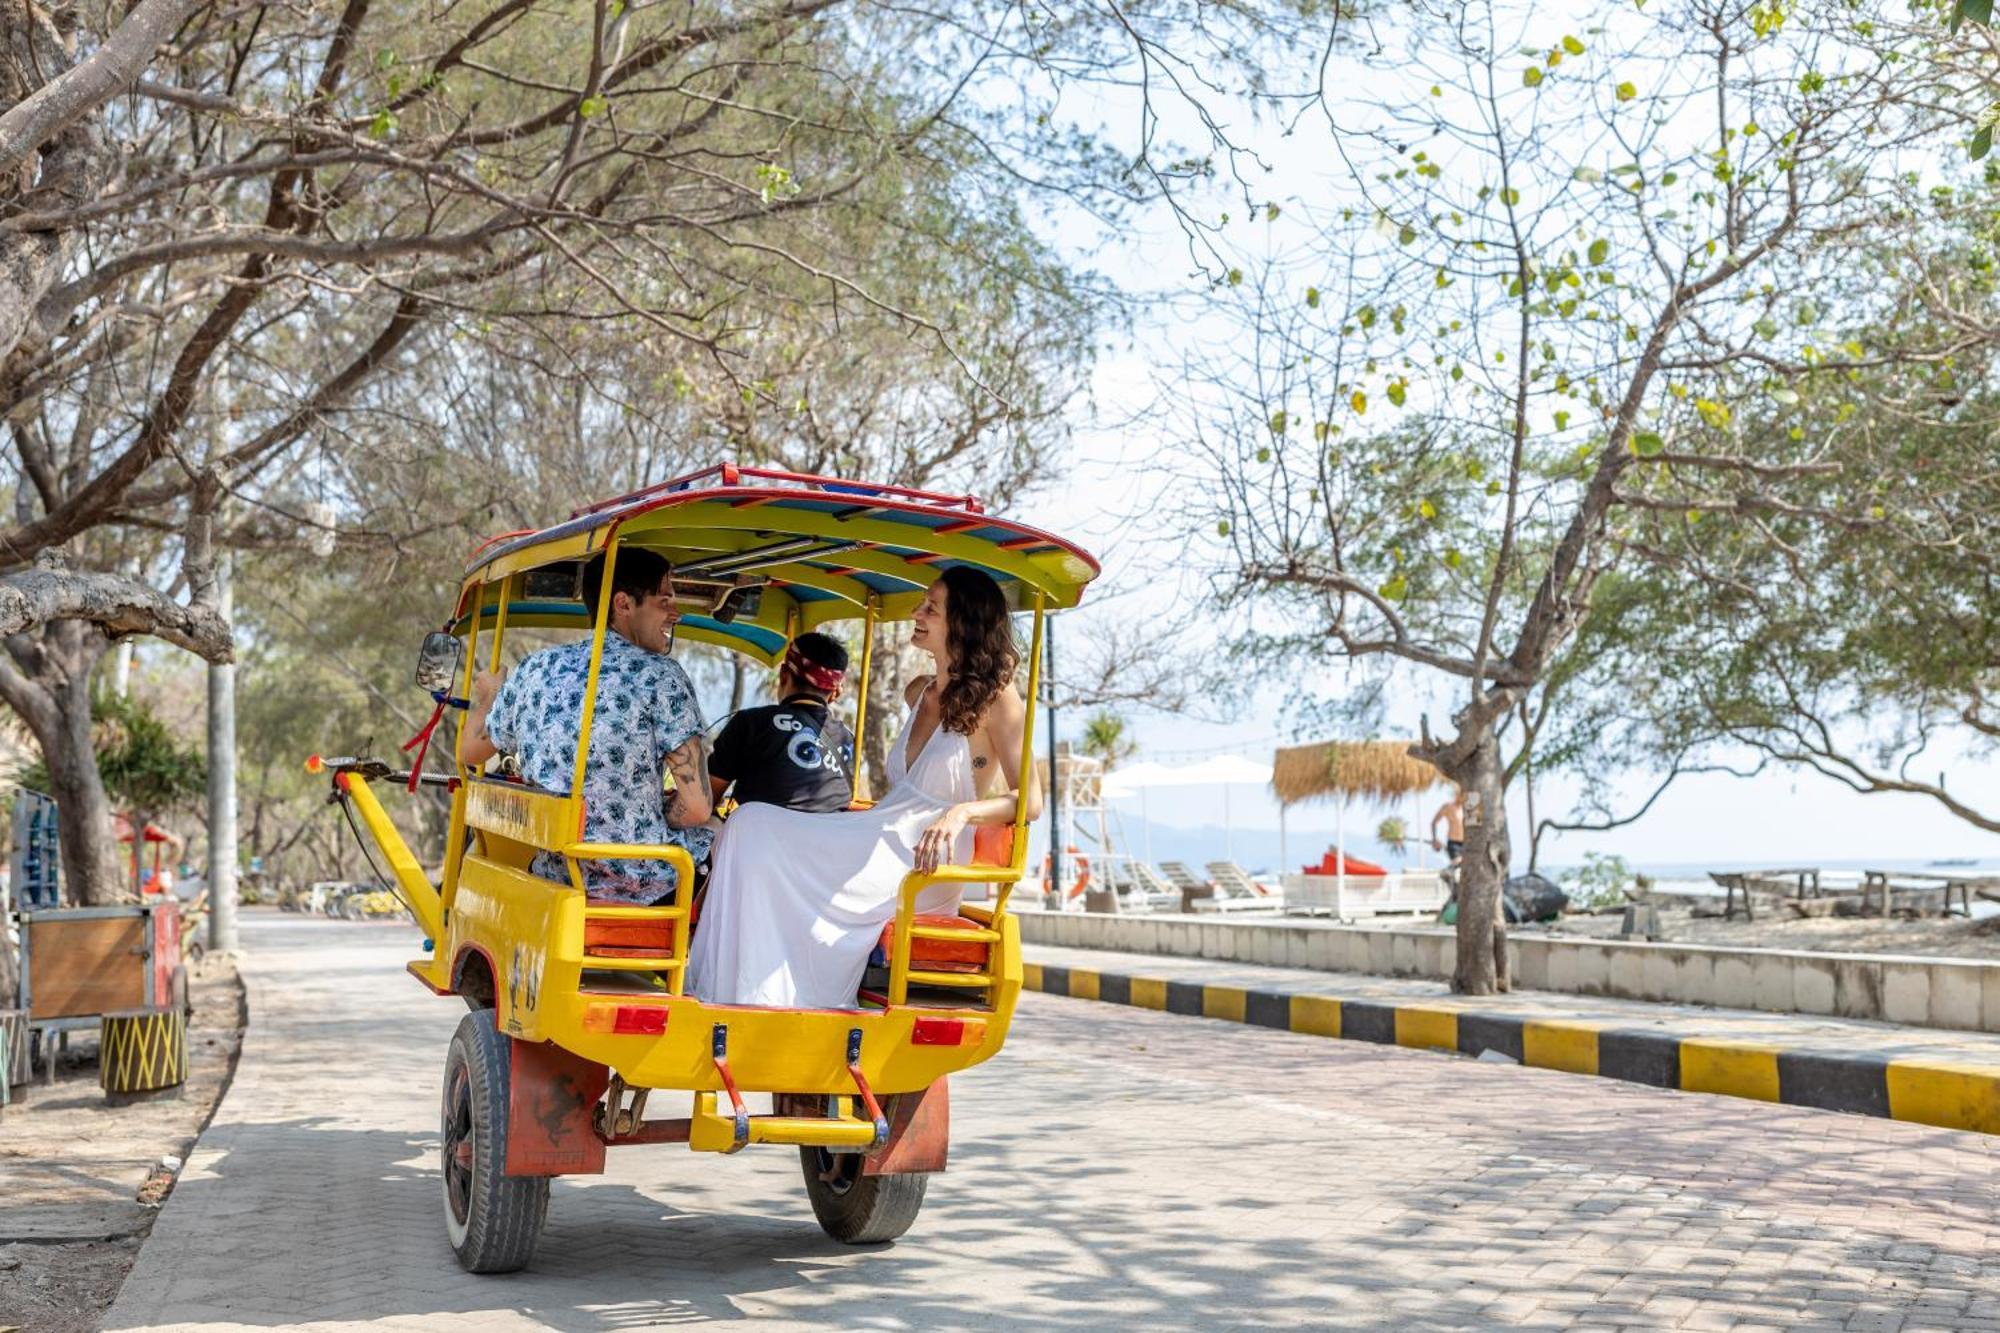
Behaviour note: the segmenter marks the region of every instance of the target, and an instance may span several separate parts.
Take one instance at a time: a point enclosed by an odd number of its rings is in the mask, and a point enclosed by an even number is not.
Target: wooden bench
[[[1861,894],[1863,914],[1868,913],[1870,900],[1878,891],[1882,900],[1879,914],[1886,916],[1892,910],[1894,893],[1898,891],[1927,893],[1937,891],[1937,886],[1942,885],[1943,896],[1940,917],[1954,915],[1953,898],[1956,893],[1959,904],[1958,913],[1970,918],[1970,896],[1975,887],[1980,888],[1984,897],[1986,887],[2000,883],[1995,877],[1973,877],[1942,875],[1923,872],[1868,870],[1864,872]]]

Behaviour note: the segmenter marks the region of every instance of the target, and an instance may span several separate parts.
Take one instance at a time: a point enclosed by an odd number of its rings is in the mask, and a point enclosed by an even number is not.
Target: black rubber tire
[[[857,1154],[830,1154],[819,1148],[801,1147],[800,1154],[807,1191],[816,1218],[828,1236],[847,1244],[869,1244],[895,1240],[905,1234],[916,1220],[925,1196],[929,1173],[860,1175],[863,1158]],[[838,1180],[823,1180],[822,1172],[838,1168]]]
[[[498,1033],[491,1008],[468,1013],[460,1022],[448,1050],[441,1115],[441,1178],[447,1236],[462,1268],[477,1274],[519,1271],[530,1262],[548,1211],[550,1177],[506,1176],[509,1091],[510,1039]]]

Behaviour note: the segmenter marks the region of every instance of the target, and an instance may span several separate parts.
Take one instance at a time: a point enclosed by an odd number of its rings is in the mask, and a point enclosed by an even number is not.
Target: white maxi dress
[[[706,1002],[762,1006],[843,1009],[855,1007],[857,986],[882,928],[896,914],[898,885],[913,866],[920,834],[949,807],[976,798],[969,738],[938,725],[912,764],[906,754],[918,706],[914,706],[886,761],[892,786],[869,810],[815,814],[762,803],[745,804],[729,818],[713,847],[707,893],[690,952],[689,991]],[[918,896],[918,912],[955,914],[963,891],[958,885],[933,885]],[[973,834],[969,826],[959,835],[950,861],[962,864],[970,860]]]

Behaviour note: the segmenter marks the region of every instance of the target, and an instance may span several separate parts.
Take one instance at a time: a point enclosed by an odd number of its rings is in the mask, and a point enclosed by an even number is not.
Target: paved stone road
[[[1721,1327],[2000,1330],[1996,1139],[1903,1124],[1707,1097],[1037,995],[1026,996],[1007,1052],[954,1084],[954,1159],[909,1238],[892,1246],[851,1250],[825,1239],[809,1215],[793,1154],[765,1148],[722,1160],[667,1146],[613,1153],[608,1176],[560,1181],[533,1269],[504,1279],[463,1275],[444,1244],[434,1163],[437,1086],[445,1043],[461,1011],[398,975],[412,938],[406,929],[251,915],[245,922],[252,1021],[239,1074],[105,1326],[109,1329],[638,1329],[758,1318],[771,1326],[855,1329]]]

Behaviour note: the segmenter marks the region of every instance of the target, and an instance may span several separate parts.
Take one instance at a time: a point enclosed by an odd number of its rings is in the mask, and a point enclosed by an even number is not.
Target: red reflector
[[[913,1026],[912,1045],[958,1045],[963,1042],[966,1024],[962,1019],[929,1018],[917,1018]]]
[[[621,1005],[616,1010],[612,1029],[615,1034],[656,1035],[663,1034],[667,1026],[669,1010],[661,1006],[639,1006]]]

